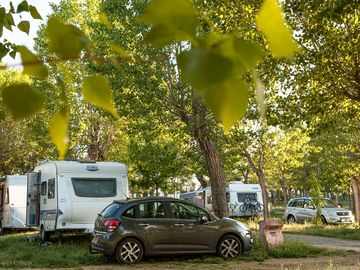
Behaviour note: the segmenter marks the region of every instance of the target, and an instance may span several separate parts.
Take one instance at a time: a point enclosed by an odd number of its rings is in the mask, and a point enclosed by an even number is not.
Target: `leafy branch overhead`
[[[211,33],[206,36],[199,34],[199,24],[200,16],[197,10],[189,0],[152,0],[141,18],[143,22],[152,25],[145,37],[145,41],[158,46],[164,46],[177,42],[182,42],[189,47],[189,50],[181,52],[177,55],[176,61],[180,69],[180,77],[192,86],[203,99],[206,104],[222,122],[226,130],[243,117],[246,111],[250,87],[244,80],[244,73],[254,74],[259,61],[264,57],[264,51],[260,44],[238,38],[234,36],[216,33]],[[49,49],[60,61],[74,61],[86,55],[91,55],[91,42],[83,32],[76,25],[66,24],[56,17],[50,17],[45,30],[45,34],[48,40]],[[257,15],[256,24],[268,41],[268,47],[275,57],[288,57],[298,49],[291,35],[291,31],[287,27],[277,0],[266,0]],[[5,106],[15,119],[26,117],[40,110],[44,97],[29,85],[11,86],[2,90],[2,98]],[[85,101],[106,111],[118,118],[114,104],[110,85],[105,77],[100,75],[95,75],[84,79],[81,90]],[[10,54],[20,53],[24,68],[23,73],[38,79],[46,79],[48,75],[48,67],[45,63],[24,46],[18,46],[11,44],[0,43],[0,57]],[[63,109],[54,115],[49,127],[50,135],[59,152],[61,159],[65,156],[67,148],[67,128],[70,115],[65,93],[62,98]],[[4,27],[11,30],[15,24],[12,15],[27,12],[35,19],[41,19],[40,15],[34,6],[29,5],[25,0],[18,5],[16,11],[12,4],[8,12],[1,6],[0,11],[0,38]],[[29,21],[22,21],[17,24],[17,29],[29,34],[30,25]],[[116,44],[107,44],[122,57],[126,52]],[[17,95],[19,91],[28,98],[20,100]],[[107,22],[105,14],[101,14],[101,22]],[[72,87],[71,77],[67,87]],[[110,27],[108,23],[103,26]],[[70,77],[74,75],[66,73]]]
[[[245,114],[247,105],[249,86],[244,82],[242,75],[247,71],[254,71],[258,63],[264,55],[260,45],[252,42],[239,39],[230,35],[213,34],[205,38],[197,36],[197,30],[199,22],[196,8],[187,0],[173,0],[170,7],[170,1],[164,0],[154,0],[149,5],[143,18],[144,22],[153,25],[145,39],[155,45],[166,45],[178,41],[188,41],[191,45],[190,50],[179,54],[177,58],[181,73],[182,79],[190,83],[204,100],[207,105],[223,123],[226,131]],[[265,0],[265,1],[257,16],[257,26],[264,34],[269,43],[269,47],[275,57],[289,57],[298,49],[286,24],[282,12],[277,0]]]

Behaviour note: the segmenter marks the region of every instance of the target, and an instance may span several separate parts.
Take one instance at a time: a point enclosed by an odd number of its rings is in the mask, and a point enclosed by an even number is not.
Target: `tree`
[[[142,19],[153,26],[147,31],[142,25],[143,33],[147,33],[145,40],[158,45],[169,45],[165,51],[178,42],[183,49],[172,51],[166,56],[167,68],[174,62],[171,54],[177,55],[176,59],[179,69],[175,69],[173,73],[190,84],[183,86],[191,95],[192,117],[199,117],[191,122],[193,135],[196,139],[205,159],[214,192],[214,208],[216,213],[220,215],[227,215],[227,210],[225,196],[225,177],[221,155],[209,131],[206,116],[207,107],[211,108],[216,117],[222,121],[226,129],[235,123],[244,113],[246,109],[249,86],[243,81],[243,75],[249,70],[254,70],[257,62],[262,58],[262,51],[258,44],[248,40],[242,40],[230,35],[214,35],[206,28],[212,25],[204,26],[202,31],[196,32],[199,24],[197,11],[188,1],[178,0],[171,2],[161,0],[150,3]],[[96,70],[98,64],[94,61],[89,41],[85,34],[73,25],[65,24],[53,16],[47,23],[46,31],[49,41],[49,52],[53,53],[63,61],[81,58]],[[297,49],[291,37],[291,32],[286,27],[281,13],[281,9],[275,0],[266,0],[259,12],[257,18],[257,24],[269,41],[269,46],[275,55],[279,57],[289,56]],[[61,85],[61,105],[50,121],[49,132],[51,137],[59,152],[60,159],[64,157],[68,148],[67,140],[70,103],[67,97],[66,88],[73,88],[74,80],[64,66],[60,65],[63,78]],[[103,76],[93,75],[84,79],[82,90],[85,100],[111,113],[115,117],[119,116],[112,103],[111,88]],[[22,117],[37,112],[37,107],[27,111],[15,107],[16,99],[16,91],[21,91],[26,93],[41,104],[43,99],[27,86],[12,91],[8,88],[3,90],[4,102],[14,116],[20,112]],[[33,62],[31,66],[25,64],[24,72],[33,76],[47,77],[48,69],[41,61],[24,47],[20,51],[24,59]],[[143,2],[134,1],[129,5],[124,5],[123,12],[131,10],[136,11],[143,8]],[[273,27],[269,27],[267,23],[269,14],[274,18],[274,24],[280,32],[275,33]],[[124,55],[122,49],[116,44],[112,47],[118,53]],[[95,1],[89,1],[79,6],[95,6]],[[178,85],[181,81],[175,77],[174,86]],[[135,36],[135,41],[144,38],[140,36]],[[47,62],[55,61],[48,57]],[[95,14],[92,10],[88,14]],[[109,23],[105,18],[105,24]],[[101,53],[98,59],[102,59]]]

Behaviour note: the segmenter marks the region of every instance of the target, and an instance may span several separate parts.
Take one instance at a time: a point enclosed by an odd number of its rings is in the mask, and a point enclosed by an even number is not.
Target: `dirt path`
[[[216,270],[222,269],[231,270],[310,270],[360,270],[360,257],[359,253],[349,252],[342,256],[328,256],[312,258],[286,259],[271,259],[261,262],[232,261],[219,264],[198,263],[182,262],[156,262],[156,260],[152,261],[146,261],[137,265],[129,266],[116,264],[97,266],[80,267],[84,270],[131,270],[135,269],[146,270]]]
[[[354,240],[349,240],[333,238],[327,237],[310,235],[294,234],[288,234],[284,233],[284,238],[289,240],[293,240],[300,241],[316,246],[323,247],[331,249],[337,249],[360,252],[360,241]]]

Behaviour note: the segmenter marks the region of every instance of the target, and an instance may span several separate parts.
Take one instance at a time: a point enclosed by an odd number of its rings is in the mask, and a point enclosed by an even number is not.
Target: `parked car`
[[[92,235],[90,250],[100,252],[109,256],[114,256],[119,263],[131,264],[139,262],[143,256],[156,255],[195,254],[216,253],[225,258],[234,257],[250,250],[253,240],[251,232],[245,224],[229,218],[220,219],[203,209],[181,199],[167,198],[140,198],[115,201],[104,209],[98,216],[95,222],[95,229]]]
[[[298,198],[294,198],[290,199],[285,209],[284,218],[288,223],[302,222],[313,219],[316,215],[316,206],[313,201],[312,197],[302,197]],[[344,224],[353,223],[355,219],[351,211],[347,209],[343,208],[335,203],[329,199],[323,197],[323,204],[321,212],[321,217],[324,224]]]

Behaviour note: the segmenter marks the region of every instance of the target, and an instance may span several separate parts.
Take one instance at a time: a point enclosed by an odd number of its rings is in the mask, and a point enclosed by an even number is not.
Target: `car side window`
[[[143,203],[139,204],[139,218],[164,218],[166,217],[163,203],[161,202],[145,202],[147,203]]]
[[[300,199],[302,200],[296,200],[295,207],[299,208],[303,208],[304,206],[304,200]]]
[[[174,218],[179,219],[197,219],[202,216],[206,216],[210,221],[210,218],[208,214],[203,210],[195,206],[188,204],[177,202],[170,202],[170,208]]]
[[[312,200],[308,199],[304,201],[304,208],[313,208],[314,206],[314,204]]]
[[[131,207],[122,214],[123,217],[131,218],[135,218],[135,207]]]

